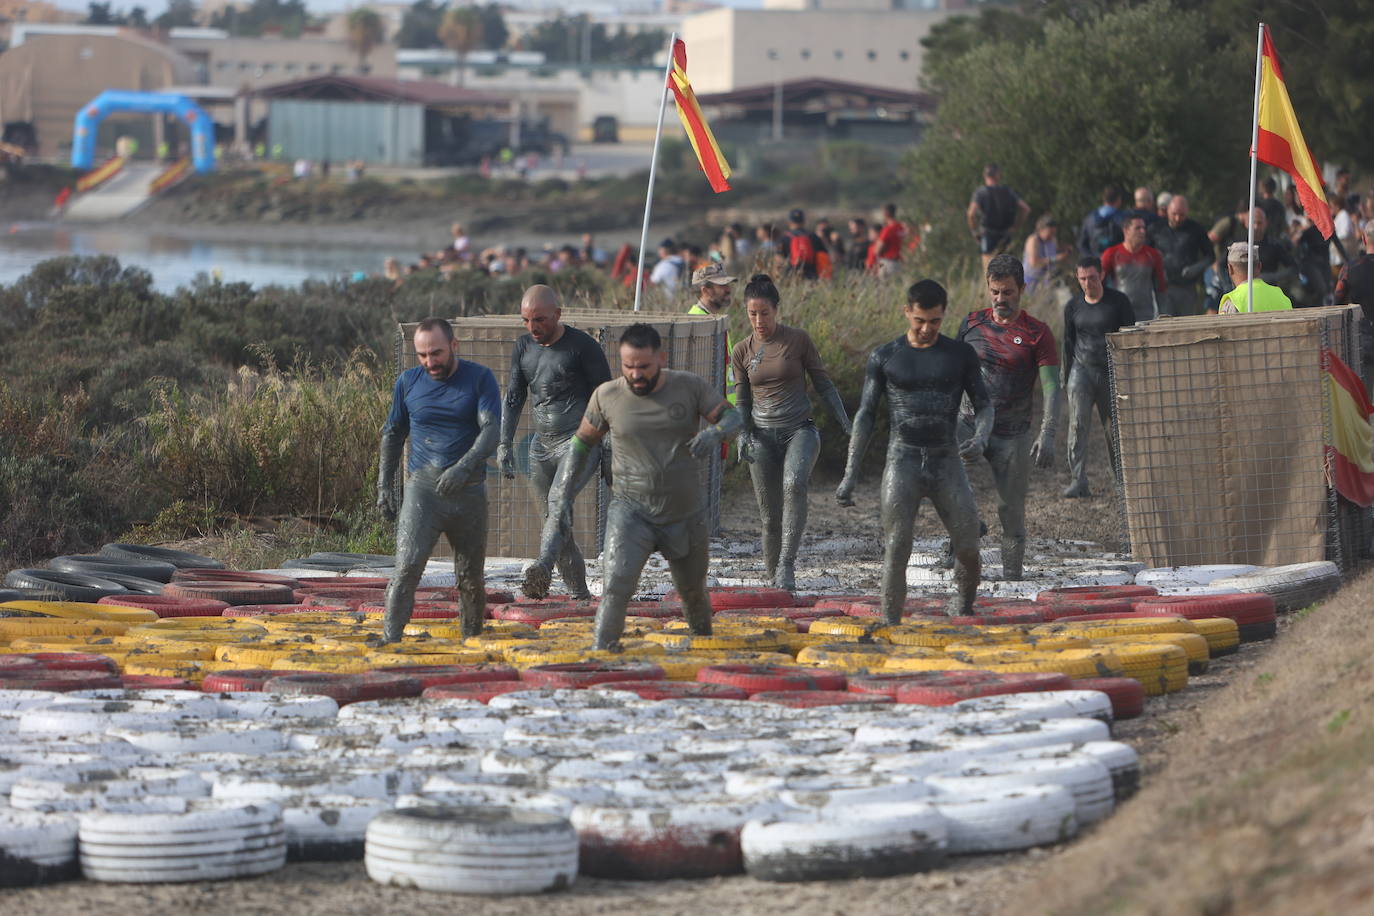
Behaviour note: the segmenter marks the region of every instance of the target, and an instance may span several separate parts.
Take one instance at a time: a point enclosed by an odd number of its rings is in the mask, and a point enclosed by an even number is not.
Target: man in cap
[[[686,314],[697,315],[724,316],[731,305],[733,292],[732,285],[737,278],[728,274],[723,266],[714,261],[694,270],[691,279],[691,286],[698,299]],[[729,326],[727,321],[725,361],[725,396],[732,405],[736,403],[736,388],[735,379],[728,355],[733,352],[734,341],[729,336]]]
[[[1229,247],[1227,258],[1227,267],[1230,278],[1235,287],[1221,298],[1218,311],[1222,314],[1246,314],[1260,312],[1292,310],[1292,303],[1283,290],[1265,281],[1259,276],[1263,265],[1259,260],[1258,246],[1253,247],[1244,242],[1236,242]],[[1250,299],[1247,280],[1250,266],[1254,262],[1254,298],[1253,305]]]

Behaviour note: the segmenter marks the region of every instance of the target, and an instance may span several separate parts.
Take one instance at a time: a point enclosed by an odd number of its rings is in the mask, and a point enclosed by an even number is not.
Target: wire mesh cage
[[[1328,479],[1327,454],[1331,417],[1322,352],[1326,348],[1350,365],[1360,365],[1356,308],[1331,307],[1247,316],[1202,316],[1155,321],[1109,335],[1114,432],[1120,447],[1120,472],[1128,538],[1134,558],[1154,566],[1230,563],[1273,565],[1331,558],[1347,568],[1358,562],[1368,541],[1369,512],[1338,498]]]
[[[564,309],[561,321],[590,335],[605,348],[613,379],[620,375],[618,345],[622,332],[630,325],[639,321],[654,326],[663,337],[669,368],[694,372],[724,391],[726,318],[717,316],[588,309]],[[506,480],[490,461],[486,472],[489,506],[487,556],[535,557],[538,553],[543,514],[527,477],[529,446],[533,438],[528,407],[523,412],[515,434],[516,480]],[[451,319],[460,358],[491,368],[497,380],[504,400],[514,342],[526,332],[519,315],[486,315]],[[585,555],[600,553],[608,494],[604,481],[585,488],[574,504],[574,534]],[[707,504],[712,531],[718,528],[722,463],[718,454],[700,464],[701,483],[708,495]],[[398,372],[419,365],[411,342],[417,322],[398,325],[396,339]],[[434,556],[452,556],[452,548],[443,537],[434,549]]]

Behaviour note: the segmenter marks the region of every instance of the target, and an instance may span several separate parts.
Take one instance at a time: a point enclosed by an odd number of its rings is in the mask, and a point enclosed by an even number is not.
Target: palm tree
[[[373,48],[384,41],[385,31],[382,20],[378,13],[368,7],[360,7],[350,12],[347,19],[349,43],[359,56],[358,70],[363,73],[366,58]]]
[[[471,6],[450,6],[445,13],[438,31],[438,36],[445,46],[454,51],[458,57],[457,84],[462,85],[467,53],[481,45],[484,35],[483,26],[479,12]]]

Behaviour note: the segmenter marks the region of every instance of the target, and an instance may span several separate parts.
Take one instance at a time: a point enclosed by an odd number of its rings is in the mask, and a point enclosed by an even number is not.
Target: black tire
[[[52,558],[48,563],[48,567],[58,571],[79,573],[105,577],[116,575],[160,582],[164,583],[169,582],[177,567],[167,562],[123,560],[103,555],[68,555]]]
[[[347,570],[357,568],[377,568],[395,566],[395,556],[334,552],[318,552],[306,557],[284,561],[281,568],[294,569]]]
[[[184,551],[154,546],[122,543],[108,543],[100,550],[101,555],[112,558],[142,562],[151,560],[170,564],[178,568],[225,568],[223,563],[212,558]]]
[[[166,584],[159,581],[115,573],[102,573],[97,574],[101,578],[106,579],[122,586],[131,594],[155,596],[162,594]]]
[[[93,603],[104,597],[128,593],[127,589],[113,581],[85,574],[60,572],[55,570],[29,568],[10,571],[5,577],[4,584],[12,587],[40,589],[57,593],[61,600]]]
[[[61,595],[51,588],[29,588],[14,587],[12,588],[0,588],[0,603],[14,601],[43,601],[60,600]]]

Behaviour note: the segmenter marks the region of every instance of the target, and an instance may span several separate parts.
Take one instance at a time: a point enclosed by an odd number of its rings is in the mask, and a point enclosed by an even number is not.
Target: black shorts
[[[1009,230],[995,230],[985,229],[980,236],[980,252],[985,255],[992,255],[1004,252],[1011,242],[1011,235]]]

